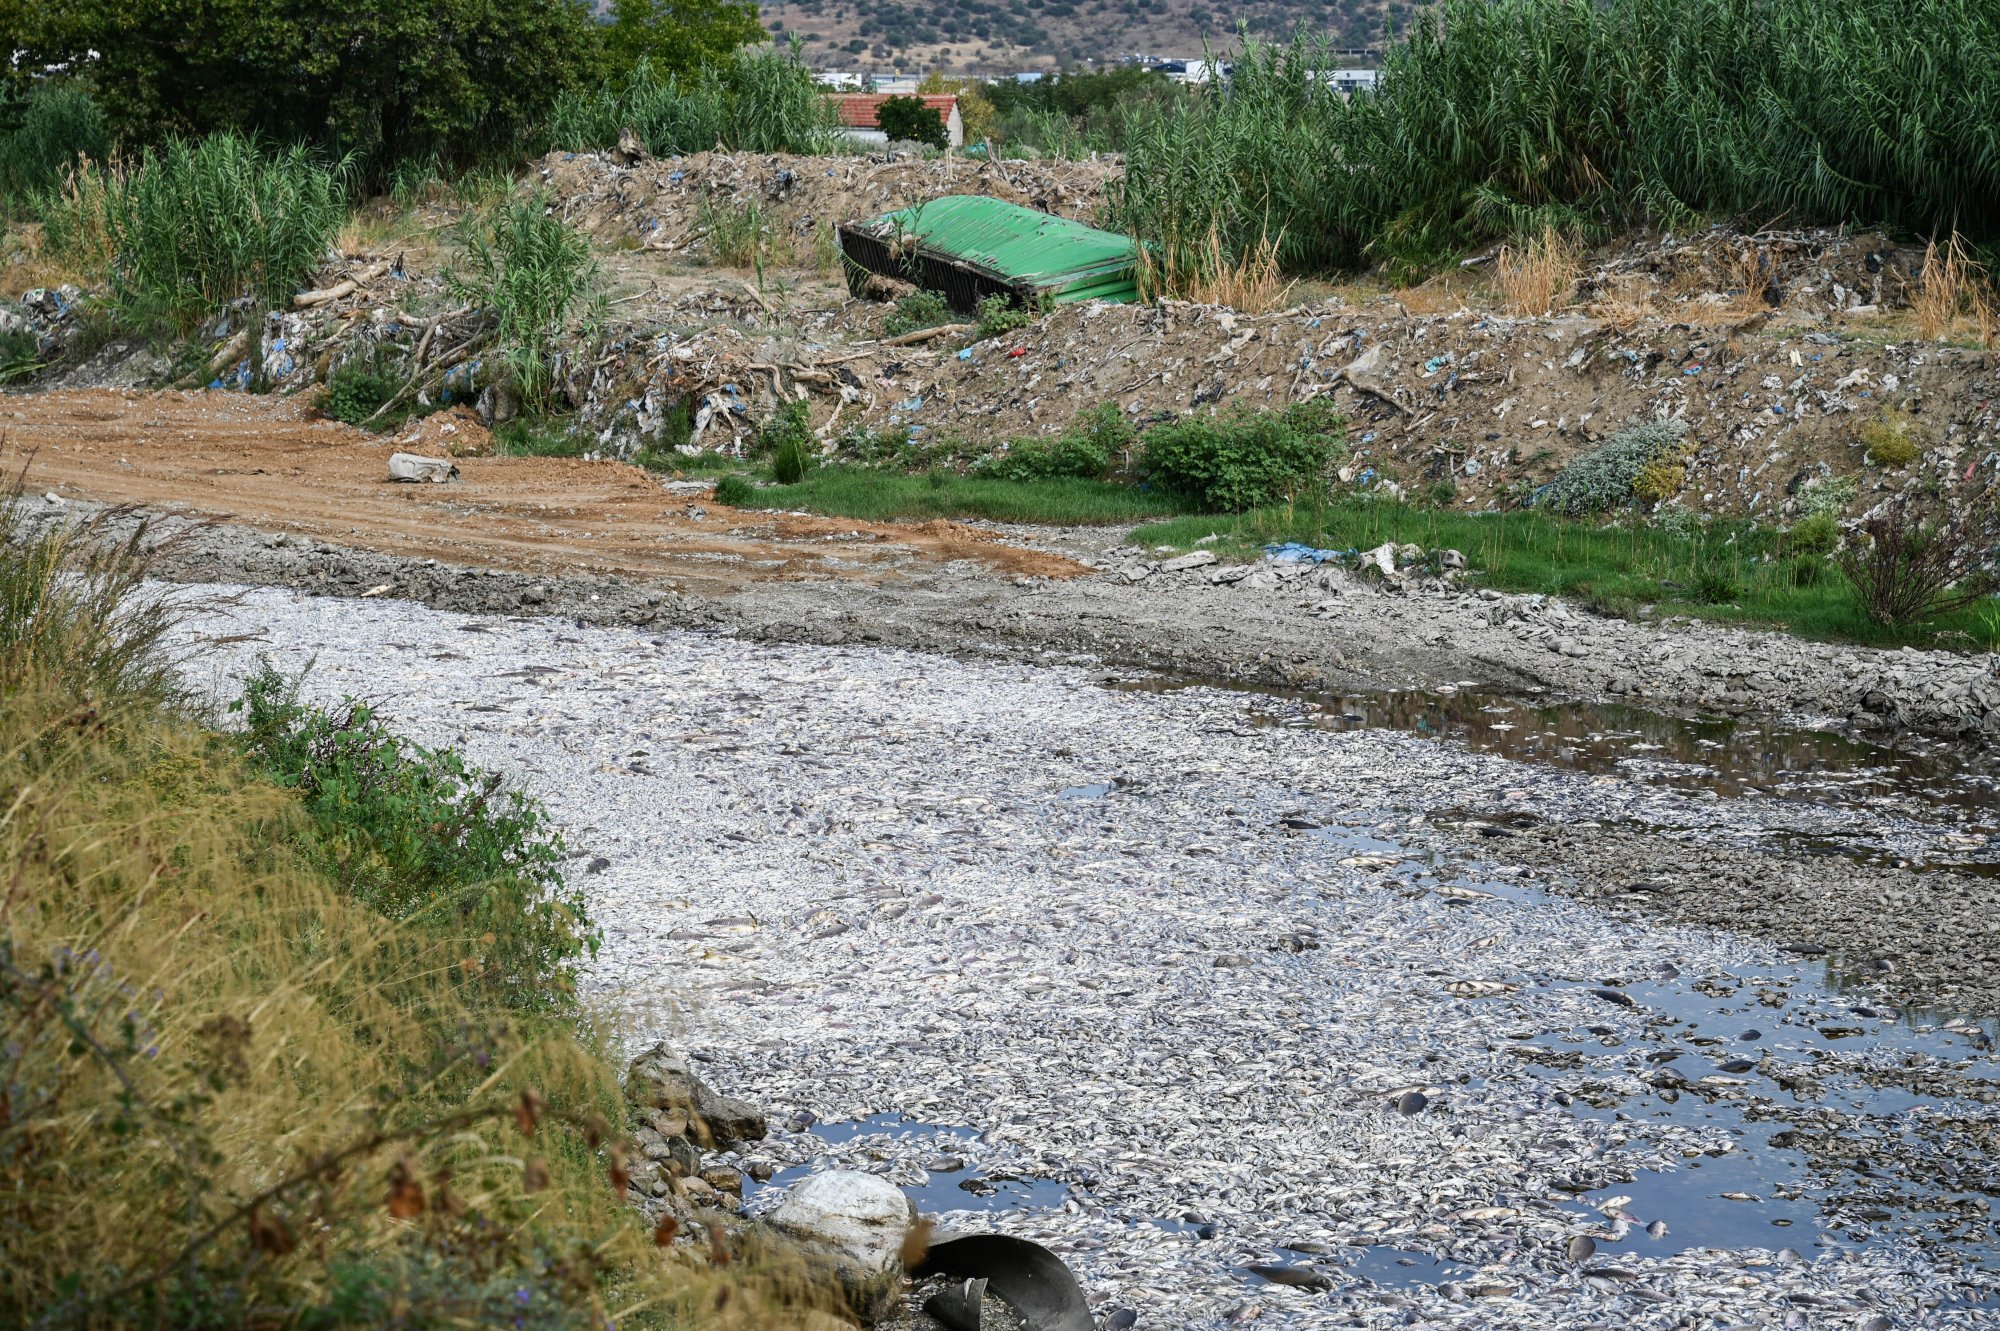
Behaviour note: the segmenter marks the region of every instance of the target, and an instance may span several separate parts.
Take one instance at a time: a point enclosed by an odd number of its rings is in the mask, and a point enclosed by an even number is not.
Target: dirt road
[[[703,594],[727,593],[758,582],[818,577],[878,581],[927,566],[971,559],[1001,574],[1065,578],[1086,571],[1070,560],[1005,544],[986,532],[945,521],[912,526],[799,516],[743,514],[667,494],[656,477],[627,463],[570,459],[471,457],[460,459],[461,480],[447,484],[395,484],[384,479],[394,441],[324,419],[295,399],[212,392],[155,393],[91,390],[16,397],[0,410],[1,459],[10,470],[25,465],[29,490],[206,517],[448,563],[535,573],[624,575]]]

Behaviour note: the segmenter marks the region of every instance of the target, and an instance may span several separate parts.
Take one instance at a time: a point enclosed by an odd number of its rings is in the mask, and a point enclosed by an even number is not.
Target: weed
[[[1796,501],[1802,513],[1809,517],[1824,517],[1835,521],[1843,516],[1852,504],[1858,492],[1858,481],[1852,477],[1837,477],[1830,475],[1815,475],[1801,485],[1796,495]]]
[[[365,427],[372,421],[379,409],[393,397],[401,386],[400,380],[380,366],[379,360],[354,358],[344,363],[332,371],[327,378],[324,411],[332,418],[357,427]]]
[[[1144,435],[1143,466],[1149,481],[1185,502],[1210,512],[1237,512],[1293,497],[1323,499],[1329,466],[1342,448],[1342,423],[1328,403],[1312,399],[1266,413],[1240,409],[1156,426]]]
[[[552,389],[555,345],[578,315],[594,307],[593,292],[600,272],[586,238],[557,215],[547,201],[537,196],[506,205],[486,224],[467,227],[464,259],[446,277],[454,293],[489,311],[495,321],[502,362],[524,400],[537,407],[546,407]]]
[[[976,337],[981,339],[999,336],[1031,325],[1046,309],[1045,305],[1020,302],[1004,294],[995,293],[982,299],[977,306],[977,328]]]
[[[1934,238],[1927,245],[1922,269],[1910,297],[1920,338],[1937,339],[1950,336],[1963,316],[1970,316],[1982,344],[1990,348],[1994,343],[1996,318],[2000,316],[2000,298],[1985,267],[1972,258],[1964,238],[1954,229],[1942,248]]]
[[[1734,567],[1723,559],[1711,558],[1697,563],[1690,585],[1690,593],[1693,599],[1705,604],[1716,605],[1731,603],[1743,596],[1743,585]]]
[[[1832,553],[1839,540],[1839,529],[1836,521],[1830,514],[1812,513],[1792,524],[1787,534],[1789,547],[1801,555],[1823,557]]]
[[[574,991],[575,966],[599,945],[579,891],[565,887],[561,874],[562,846],[538,805],[448,750],[428,750],[392,735],[369,706],[350,698],[331,710],[301,702],[301,679],[284,677],[267,663],[247,681],[241,701],[231,707],[244,717],[246,750],[277,783],[297,788],[316,827],[308,855],[344,891],[395,921],[425,920],[428,926],[482,941],[473,970],[516,1008],[565,1002]]]
[[[302,147],[266,154],[253,141],[231,132],[196,140],[174,139],[130,167],[89,166],[74,173],[63,191],[40,202],[47,240],[56,253],[80,262],[94,259],[103,263],[120,317],[132,326],[188,332],[228,303],[248,294],[267,307],[285,306],[317,269],[346,215],[342,170],[316,162]]]
[[[1069,431],[1053,438],[1027,438],[1013,441],[1005,452],[987,457],[975,465],[975,474],[1013,481],[1030,481],[1060,478],[1104,479],[1127,455],[1136,434],[1117,403],[1106,403],[1080,416]]]
[[[800,483],[818,460],[806,403],[798,402],[783,404],[775,417],[759,431],[759,442],[772,449],[774,478],[781,486]]]
[[[1503,246],[1495,263],[1496,281],[1508,310],[1518,315],[1550,316],[1574,288],[1581,257],[1577,245],[1547,225],[1522,247]]]
[[[533,457],[580,457],[586,448],[586,437],[576,432],[561,420],[543,417],[519,417],[495,426],[492,432],[496,454],[502,456]]]
[[[1905,413],[1884,412],[1866,423],[1857,433],[1867,458],[1874,465],[1888,469],[1907,467],[1917,459],[1920,450],[1912,437],[1913,423]]]
[[[698,229],[718,262],[729,267],[749,267],[758,260],[765,244],[765,223],[758,203],[754,199],[743,205],[719,204],[705,191],[698,207]]]
[[[1686,424],[1680,420],[1664,418],[1630,424],[1611,436],[1601,447],[1571,462],[1541,493],[1537,505],[1570,516],[1601,512],[1634,498],[1642,479],[1653,492],[1664,491],[1663,499],[1678,491],[1681,477],[1673,474],[1686,442]],[[1666,471],[1648,471],[1664,462]]]
[[[748,508],[757,504],[757,488],[746,478],[737,474],[729,474],[718,478],[712,498],[717,503],[736,508]]]
[[[942,295],[928,290],[920,290],[899,299],[884,322],[884,332],[891,337],[953,322],[956,316]]]
[[[42,368],[40,339],[30,328],[15,328],[0,334],[0,386],[29,378]]]
[[[1168,496],[1096,480],[1067,477],[1028,482],[1006,480],[986,475],[960,476],[939,465],[915,473],[829,464],[814,469],[800,485],[757,490],[754,506],[803,510],[867,520],[958,518],[1061,525],[1129,524],[1179,513],[1184,507]]]

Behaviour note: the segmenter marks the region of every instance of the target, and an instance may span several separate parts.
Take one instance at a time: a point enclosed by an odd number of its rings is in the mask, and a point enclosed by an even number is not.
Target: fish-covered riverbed
[[[1048,1243],[1071,1263],[1101,1316],[1130,1307],[1142,1327],[1447,1325],[1467,1327],[1992,1326],[1999,1322],[2000,1072],[1989,1025],[1827,976],[1823,963],[1752,939],[1601,906],[1576,891],[1594,862],[1508,862],[1511,824],[1697,829],[1709,855],[1769,832],[1773,803],[1510,758],[1397,731],[1258,724],[1238,694],[1107,689],[1095,673],[851,647],[775,646],[246,590],[196,624],[196,636],[229,641],[195,668],[221,696],[263,654],[289,670],[314,660],[309,695],[369,697],[406,732],[509,775],[552,806],[605,935],[592,998],[620,1013],[635,1048],[665,1035],[700,1061],[711,1083],[767,1107],[776,1129],[742,1161],[775,1171],[753,1209],[807,1169],[835,1164],[881,1171],[954,1226],[999,1228]],[[1920,846],[1922,822],[1854,805],[1787,804],[1787,832]],[[1838,874],[1841,860],[1799,851],[1813,872]]]

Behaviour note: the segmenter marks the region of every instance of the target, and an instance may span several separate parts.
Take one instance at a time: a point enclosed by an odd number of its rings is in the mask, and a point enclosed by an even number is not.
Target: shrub
[[[16,328],[0,334],[0,386],[29,378],[41,368],[41,350],[39,337],[31,330],[26,328]]]
[[[1112,470],[1136,436],[1117,403],[1106,403],[1079,417],[1070,430],[1052,438],[1027,438],[1013,441],[1005,453],[983,459],[974,468],[981,474],[1004,480],[1029,481],[1062,478],[1103,479]]]
[[[943,296],[935,292],[921,290],[897,300],[893,310],[884,322],[884,330],[891,337],[952,322],[956,317]]]
[[[1986,489],[1955,505],[1938,496],[1899,494],[1862,519],[1837,563],[1856,593],[1865,615],[1881,625],[1897,627],[1970,604],[1995,589],[1994,555],[2000,544],[2000,507],[1992,490]]]
[[[1818,475],[1808,479],[1799,488],[1795,497],[1801,512],[1808,517],[1823,516],[1836,521],[1845,514],[1858,493],[1858,482],[1852,477],[1837,477],[1829,475]]]
[[[764,153],[822,153],[841,143],[830,104],[814,81],[812,71],[789,50],[744,51],[687,76],[664,75],[642,62],[622,85],[607,83],[587,92],[573,92],[560,98],[551,114],[549,138],[555,148],[576,151],[610,149],[627,129],[637,134],[650,152],[662,156],[709,150],[719,142],[731,150]]]
[[[347,214],[340,167],[327,167],[298,147],[267,154],[249,139],[231,132],[197,140],[173,139],[130,169],[94,166],[60,195],[43,197],[39,204],[51,254],[83,264],[109,258],[111,295],[125,321],[141,327],[167,326],[185,334],[231,301],[248,294],[267,307],[285,307],[318,268]]]
[[[1912,437],[1912,424],[1907,416],[1897,413],[1886,413],[1865,424],[1859,432],[1867,459],[1875,465],[1889,469],[1906,467],[1916,460],[1919,450]]]
[[[557,341],[577,315],[590,305],[599,270],[586,238],[557,215],[546,199],[535,197],[509,204],[487,223],[467,227],[464,259],[447,274],[447,283],[456,294],[491,312],[504,366],[524,399],[539,407],[547,404],[553,379],[553,353]]]
[[[757,500],[756,487],[745,477],[735,474],[729,474],[718,479],[713,494],[714,501],[730,507],[741,508],[753,507]]]
[[[1039,307],[1017,301],[1004,294],[996,293],[982,299],[977,306],[977,337],[982,339],[993,337],[1031,325],[1044,311]]]
[[[1144,466],[1148,479],[1162,490],[1206,511],[1241,511],[1310,493],[1316,497],[1324,493],[1327,469],[1341,447],[1341,423],[1329,403],[1313,400],[1262,413],[1240,408],[1217,415],[1192,418],[1154,427],[1144,436]]]
[[[927,105],[921,97],[913,95],[887,97],[877,108],[877,125],[890,142],[912,142],[942,149],[949,147],[948,133],[941,114]]]
[[[324,411],[332,418],[357,427],[367,426],[380,408],[391,399],[401,386],[397,379],[371,363],[356,359],[348,362],[335,369],[327,379]]]
[[[1830,554],[1839,542],[1839,527],[1833,516],[1823,513],[1813,513],[1794,522],[1787,533],[1787,543],[1797,554],[1823,557]]]
[[[773,477],[778,483],[788,485],[800,483],[818,459],[806,403],[792,402],[783,405],[777,414],[759,433],[759,441],[773,449]]]
[[[1675,419],[1659,419],[1626,425],[1599,448],[1571,462],[1540,494],[1537,505],[1571,517],[1601,512],[1635,497],[1636,488],[1653,464],[1667,462],[1669,469],[1665,474],[1655,473],[1648,483],[1658,488],[1671,479],[1674,487],[1664,498],[1679,490],[1678,480],[1670,471],[1684,446],[1687,431],[1685,423]]]
[[[66,176],[85,162],[104,162],[111,153],[110,135],[102,110],[86,91],[70,83],[54,83],[37,88],[30,96],[19,124],[0,140],[0,197],[12,205],[21,205],[59,189]]]
[[[580,892],[565,887],[561,873],[562,847],[539,804],[448,750],[429,750],[393,735],[368,705],[351,699],[331,710],[301,702],[299,678],[287,679],[268,664],[250,678],[233,710],[244,715],[246,750],[275,782],[298,789],[317,832],[307,842],[310,858],[346,892],[389,918],[479,940],[470,968],[512,1006],[530,1008],[563,1004],[574,991],[575,965],[599,946]]]

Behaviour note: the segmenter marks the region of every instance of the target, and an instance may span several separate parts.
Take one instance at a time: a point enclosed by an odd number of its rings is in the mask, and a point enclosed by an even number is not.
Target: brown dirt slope
[[[388,483],[385,464],[396,443],[319,417],[297,400],[219,392],[148,393],[92,390],[14,397],[0,407],[5,467],[23,470],[30,491],[234,521],[263,529],[459,564],[550,574],[618,574],[714,594],[762,581],[826,577],[880,582],[931,565],[972,559],[1005,574],[1064,578],[1086,571],[1070,560],[1006,545],[984,532],[947,522],[911,527],[803,516],[748,514],[666,493],[654,475],[620,462],[546,458],[460,458],[461,480],[446,484]]]

